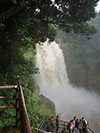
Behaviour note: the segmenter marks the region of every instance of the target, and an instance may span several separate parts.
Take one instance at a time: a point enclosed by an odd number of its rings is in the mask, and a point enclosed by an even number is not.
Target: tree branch
[[[33,2],[25,3],[24,0],[20,0],[20,3],[19,4],[14,6],[8,10],[4,12],[4,13],[0,15],[0,22],[2,22],[6,19],[19,11],[25,7],[30,7],[35,5],[36,4],[33,0]]]
[[[1,0],[0,2],[0,6],[2,4],[4,0]]]
[[[0,16],[0,21],[2,22],[3,21],[17,12],[21,9],[21,8],[17,6],[13,6],[13,7],[6,11],[2,14]]]

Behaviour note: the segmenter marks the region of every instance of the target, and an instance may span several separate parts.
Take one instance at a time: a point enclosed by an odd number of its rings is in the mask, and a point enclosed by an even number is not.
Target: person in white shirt
[[[74,116],[73,122],[72,125],[72,129],[73,127],[72,132],[73,133],[75,128],[76,116]]]
[[[71,120],[70,123],[69,133],[72,133],[73,127],[73,120]]]

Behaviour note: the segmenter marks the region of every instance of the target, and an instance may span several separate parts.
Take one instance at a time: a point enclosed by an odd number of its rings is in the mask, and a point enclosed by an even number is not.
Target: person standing
[[[75,132],[78,132],[78,127],[79,121],[77,117],[75,124]]]
[[[69,133],[72,133],[73,129],[73,118],[70,122],[69,131]]]
[[[57,116],[56,119],[56,129],[58,132],[59,128],[59,116]]]
[[[73,133],[75,128],[76,116],[74,116],[73,122],[72,125],[72,129],[73,127],[72,132]]]
[[[87,133],[87,125],[85,121],[84,117],[82,117],[83,129],[83,133]]]
[[[83,133],[83,124],[81,118],[78,125],[79,133]]]
[[[51,118],[51,123],[50,124],[52,128],[52,132],[53,130],[53,126],[55,118],[53,115]]]

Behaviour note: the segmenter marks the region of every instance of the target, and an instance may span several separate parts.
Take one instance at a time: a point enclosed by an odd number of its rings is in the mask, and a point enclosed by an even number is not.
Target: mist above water
[[[56,113],[60,113],[61,117],[61,119],[66,120],[68,121],[72,119],[74,115],[80,118],[83,116],[89,121],[90,125],[90,126],[94,131],[95,133],[99,133],[100,129],[100,100],[98,96],[94,93],[91,93],[87,91],[83,88],[80,88],[72,86],[69,82],[66,70],[66,66],[64,60],[63,51],[62,51],[57,43],[53,42],[50,45],[47,41],[41,46],[37,44],[37,48],[36,63],[40,71],[40,74],[37,74],[35,80],[36,78],[36,82],[40,88],[40,93],[44,95],[54,102],[56,107]]]

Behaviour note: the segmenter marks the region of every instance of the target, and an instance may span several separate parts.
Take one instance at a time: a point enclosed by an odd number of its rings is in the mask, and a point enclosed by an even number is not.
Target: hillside
[[[100,18],[100,11],[95,18],[88,22],[90,25],[94,25],[97,28],[98,32],[94,35],[90,37],[92,38],[87,38],[83,36],[72,33],[74,32],[68,33],[62,32],[62,30],[59,30],[59,33],[55,40],[60,44],[61,44],[61,48],[63,49],[65,60],[67,67],[68,77],[71,83],[72,84],[79,87],[83,87],[92,92],[93,91],[97,93],[98,94],[100,94],[100,58],[100,24],[99,26]]]

